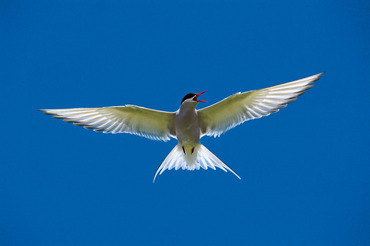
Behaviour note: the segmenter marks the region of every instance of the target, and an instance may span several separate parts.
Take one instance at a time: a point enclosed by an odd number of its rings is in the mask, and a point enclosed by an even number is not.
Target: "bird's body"
[[[226,171],[230,171],[240,178],[237,174],[200,143],[200,138],[207,135],[217,137],[232,128],[248,120],[259,118],[278,111],[289,103],[297,99],[297,97],[313,86],[313,82],[319,79],[322,73],[306,78],[283,84],[262,89],[235,94],[221,101],[203,109],[197,110],[196,107],[199,102],[206,102],[198,99],[203,92],[197,94],[189,93],[183,98],[180,108],[175,112],[159,111],[131,105],[110,107],[94,108],[51,109],[41,110],[48,114],[52,114],[56,118],[61,118],[68,122],[106,133],[130,133],[146,137],[150,139],[168,141],[170,137],[178,139],[178,143],[168,155],[157,170],[154,178],[166,170],[183,168],[188,170],[218,168]]]
[[[200,133],[199,120],[197,112],[195,108],[196,104],[191,102],[187,103],[183,103],[180,108],[175,114],[175,124],[176,136],[179,143],[180,144],[185,147],[194,147],[194,145],[199,144],[200,138]]]

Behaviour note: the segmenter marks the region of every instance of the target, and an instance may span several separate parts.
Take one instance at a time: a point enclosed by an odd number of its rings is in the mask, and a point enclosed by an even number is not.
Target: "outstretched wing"
[[[275,86],[262,89],[235,94],[219,102],[198,111],[199,121],[202,134],[205,135],[217,137],[232,128],[246,121],[270,115],[270,114],[278,111],[282,108],[286,107],[288,103],[295,101],[299,95],[303,94],[309,88],[313,87],[312,83],[318,80],[323,73],[321,73],[309,77]]]
[[[175,137],[174,118],[175,113],[154,110],[132,105],[128,105],[124,106],[105,107],[97,108],[82,108],[60,109],[40,109],[47,114],[54,115],[54,118],[64,119],[64,121],[74,123],[72,124],[83,126],[88,129],[92,129],[95,131],[101,131],[105,133],[128,133],[146,137],[150,139],[167,141],[171,137]]]

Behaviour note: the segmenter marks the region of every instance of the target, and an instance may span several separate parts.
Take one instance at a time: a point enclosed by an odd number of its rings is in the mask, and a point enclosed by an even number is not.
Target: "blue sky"
[[[0,66],[2,117],[2,145],[0,159],[0,245],[6,245],[369,245],[370,210],[369,187],[370,139],[369,128],[370,6],[367,1],[315,1],[5,1],[0,2]],[[153,184],[152,179],[159,164],[175,145],[177,141],[157,142],[127,134],[111,135],[93,132],[52,118],[36,110],[42,108],[92,107],[130,104],[170,111],[177,110],[183,96],[188,93],[208,90],[201,98],[212,104],[236,92],[262,88],[306,77],[323,71],[327,72],[316,86],[280,112],[258,120],[250,121],[228,132],[219,139],[203,138],[202,143],[241,176],[242,180],[221,171],[167,171]]]

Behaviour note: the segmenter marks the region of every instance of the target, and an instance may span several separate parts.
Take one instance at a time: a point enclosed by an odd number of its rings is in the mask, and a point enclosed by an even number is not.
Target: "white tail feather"
[[[181,168],[184,170],[198,170],[201,168],[207,170],[209,167],[213,169],[219,168],[226,172],[229,171],[231,172],[240,179],[241,179],[235,172],[218,158],[203,145],[199,144],[195,146],[192,154],[188,153],[188,154],[183,153],[182,145],[178,144],[172,150],[167,156],[156,171],[153,181],[154,182],[158,174],[161,175],[165,170],[169,170],[173,169],[177,170]]]

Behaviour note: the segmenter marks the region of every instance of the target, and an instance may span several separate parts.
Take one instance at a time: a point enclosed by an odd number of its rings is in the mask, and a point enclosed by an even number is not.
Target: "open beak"
[[[206,102],[204,103],[208,102],[203,100],[198,100],[198,97],[202,94],[206,92],[207,91],[203,91],[203,92],[198,93],[195,99],[198,101],[196,102]]]

